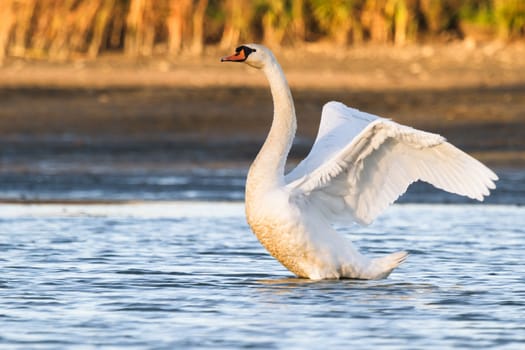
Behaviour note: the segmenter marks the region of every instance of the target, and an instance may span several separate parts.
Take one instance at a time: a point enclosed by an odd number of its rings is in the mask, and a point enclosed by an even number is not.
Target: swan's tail
[[[397,267],[405,261],[408,256],[408,253],[404,251],[400,251],[383,257],[371,260],[370,264],[365,270],[362,277],[365,279],[381,279],[385,278]]]

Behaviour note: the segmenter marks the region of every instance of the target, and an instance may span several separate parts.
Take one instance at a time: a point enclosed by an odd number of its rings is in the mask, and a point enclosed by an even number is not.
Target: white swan
[[[237,48],[232,56],[223,57],[221,61],[244,62],[253,67],[262,69],[269,81],[274,105],[273,122],[266,140],[249,170],[246,186],[246,214],[249,225],[261,243],[276,259],[297,276],[313,279],[335,279],[339,278],[378,279],[386,277],[407,258],[407,252],[397,252],[381,258],[371,259],[360,254],[351,242],[332,228],[333,222],[352,221],[364,224],[370,223],[403,193],[412,182],[422,180],[446,191],[462,195],[482,201],[498,178],[490,169],[449,143],[439,135],[417,130],[346,106],[338,102],[329,102],[323,107],[318,135],[308,156],[293,170],[285,176],[285,163],[296,132],[296,117],[292,96],[282,69],[270,50],[259,44],[247,44]]]

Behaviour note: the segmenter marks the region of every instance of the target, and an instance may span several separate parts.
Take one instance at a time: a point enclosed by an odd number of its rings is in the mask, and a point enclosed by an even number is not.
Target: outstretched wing
[[[489,195],[489,189],[495,189],[494,181],[499,178],[489,169],[481,163],[449,143],[439,135],[418,130],[348,107],[338,102],[329,102],[323,108],[319,133],[309,154],[285,179],[293,200],[313,206],[330,221],[348,221],[348,219],[364,224],[371,223],[377,216],[406,191],[410,184],[419,180],[427,182],[440,189],[482,201],[485,196]]]

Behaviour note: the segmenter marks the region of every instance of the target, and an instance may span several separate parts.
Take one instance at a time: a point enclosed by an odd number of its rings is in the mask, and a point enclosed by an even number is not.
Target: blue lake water
[[[0,349],[229,349],[246,348],[269,349],[477,349],[482,348],[525,349],[525,172],[521,169],[495,169],[500,176],[497,189],[482,205],[417,184],[371,226],[339,228],[368,255],[375,256],[406,249],[411,257],[385,281],[310,281],[296,278],[264,251],[246,224],[242,205],[247,162],[238,159],[230,162],[230,152],[217,162],[194,153],[141,150],[100,147],[83,153],[73,146],[41,147],[31,142],[3,148],[0,162]]]
[[[171,163],[145,163],[143,159],[136,162],[130,161],[119,163],[112,159],[106,162],[89,159],[88,161],[54,162],[33,162],[29,164],[12,165],[6,166],[0,162],[0,201],[156,201],[193,200],[208,201],[242,201],[244,197],[244,188],[247,171],[247,164],[206,164],[202,166],[192,164],[178,165]],[[525,205],[525,170],[521,169],[508,168],[495,170],[500,178],[497,184],[497,188],[485,199],[485,203],[500,204]],[[473,200],[444,192],[424,183],[419,182],[410,186],[408,192],[397,201],[401,203],[442,203],[473,204],[478,202]]]
[[[296,278],[266,253],[245,224],[242,202],[226,197],[227,201],[190,201],[144,202],[133,204],[0,204],[0,349],[223,349],[246,348],[275,349],[481,349],[525,349],[525,207],[513,205],[415,204],[394,205],[371,226],[340,228],[365,253],[373,256],[404,249],[411,253],[410,258],[385,281],[329,281],[313,282]]]

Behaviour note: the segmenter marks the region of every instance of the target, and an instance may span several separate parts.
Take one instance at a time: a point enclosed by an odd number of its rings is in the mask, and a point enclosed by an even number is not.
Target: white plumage
[[[481,163],[449,143],[439,135],[418,130],[348,107],[338,102],[329,102],[324,106],[318,135],[310,153],[296,168],[285,177],[288,187],[294,195],[299,196],[306,194],[321,206],[331,208],[334,201],[342,201],[332,211],[331,219],[352,215],[352,219],[363,224],[369,224],[387,207],[403,194],[411,183],[420,180],[427,182],[440,189],[482,201],[495,186],[492,180],[496,180],[497,176]]]
[[[282,70],[271,52],[262,45],[250,44],[238,48],[236,54],[222,59],[226,61],[241,61],[264,71],[270,83],[274,104],[274,119],[267,139],[250,169],[246,188],[246,213],[249,224],[263,245],[285,266],[297,275],[314,279],[335,278],[352,278],[371,279],[384,278],[407,257],[405,252],[398,252],[379,259],[369,259],[359,253],[350,242],[331,227],[334,222],[354,222],[369,224],[403,193],[411,183],[419,180],[427,182],[440,189],[482,201],[495,186],[496,175],[481,163],[449,143],[440,135],[414,129],[346,106],[338,102],[329,102],[323,107],[319,132],[310,153],[298,166],[285,176],[284,165],[294,137],[296,121],[292,97]]]

